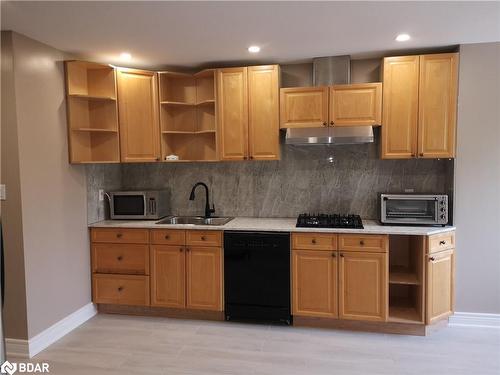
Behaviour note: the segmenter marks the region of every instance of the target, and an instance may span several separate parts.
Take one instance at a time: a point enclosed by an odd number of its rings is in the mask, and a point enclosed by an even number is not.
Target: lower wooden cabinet
[[[453,313],[454,309],[454,249],[438,252],[427,256],[426,289],[426,324],[430,324],[436,321],[447,317]]]
[[[222,311],[222,284],[221,261],[221,249],[216,247],[187,247],[186,252],[186,307],[192,309],[213,310]]]
[[[99,274],[94,274],[92,278],[93,284],[93,299],[94,303],[110,304],[129,305],[145,306],[149,305],[150,298],[149,281],[149,276],[121,275]]]
[[[387,321],[387,316],[388,264],[387,253],[340,252],[339,257],[339,317],[343,319],[381,321]]]
[[[338,316],[337,292],[338,269],[337,256],[336,251],[308,250],[294,250],[292,254],[292,315],[306,316],[329,317],[334,318]]]
[[[157,306],[181,308],[185,307],[185,251],[183,246],[155,245],[151,245],[151,306]]]

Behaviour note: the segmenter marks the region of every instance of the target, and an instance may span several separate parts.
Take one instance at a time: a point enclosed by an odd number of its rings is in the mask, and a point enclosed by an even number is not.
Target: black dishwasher
[[[245,320],[275,322],[291,324],[290,299],[290,234],[281,232],[260,232],[224,231],[224,276],[225,298],[225,314],[226,320]]]

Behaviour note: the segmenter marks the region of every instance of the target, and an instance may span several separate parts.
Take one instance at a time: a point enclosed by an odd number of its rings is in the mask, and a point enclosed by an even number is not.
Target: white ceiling
[[[500,2],[247,2],[89,2],[83,1],[71,2],[10,2],[2,1],[1,30],[13,30],[80,57],[98,61],[141,67],[218,65],[230,63],[293,62],[319,56],[350,54],[358,57],[374,55],[398,49],[413,49],[469,43],[500,41]],[[133,54],[133,61],[127,64],[121,63],[117,57],[123,50]],[[395,36],[403,31],[413,36],[409,42],[399,43],[394,40]],[[248,54],[247,47],[253,43],[263,47],[257,56]]]

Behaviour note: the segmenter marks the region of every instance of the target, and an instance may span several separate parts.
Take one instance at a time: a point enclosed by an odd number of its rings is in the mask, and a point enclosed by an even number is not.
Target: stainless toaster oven
[[[404,224],[413,225],[417,224],[426,225],[446,225],[448,222],[448,196],[437,194],[380,194],[380,220],[382,224]]]

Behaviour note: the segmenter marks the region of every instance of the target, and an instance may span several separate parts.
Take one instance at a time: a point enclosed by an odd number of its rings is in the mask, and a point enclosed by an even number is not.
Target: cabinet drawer
[[[218,231],[211,231],[191,230],[186,232],[186,244],[189,246],[211,246],[222,247],[222,232]]]
[[[350,235],[345,234],[339,236],[339,250],[348,251],[378,252],[387,252],[388,248],[388,239],[386,235],[360,235],[356,234]]]
[[[176,245],[185,245],[185,230],[172,230],[164,229],[166,230],[160,229],[162,230],[151,230],[151,241],[153,244]]]
[[[149,305],[149,276],[114,275],[109,275],[93,274],[93,302],[96,303],[112,304],[135,305],[145,306]]]
[[[149,229],[111,228],[91,228],[91,242],[118,243],[134,243],[145,244],[149,243]]]
[[[99,273],[135,274],[145,275],[149,275],[149,246],[140,244],[92,244],[92,272]]]
[[[445,250],[451,249],[455,248],[455,236],[454,232],[448,232],[446,233],[438,234],[436,235],[428,236],[428,244],[427,248],[428,254],[430,254]]]
[[[332,234],[314,233],[292,233],[292,249],[319,250],[337,250],[337,235]]]

